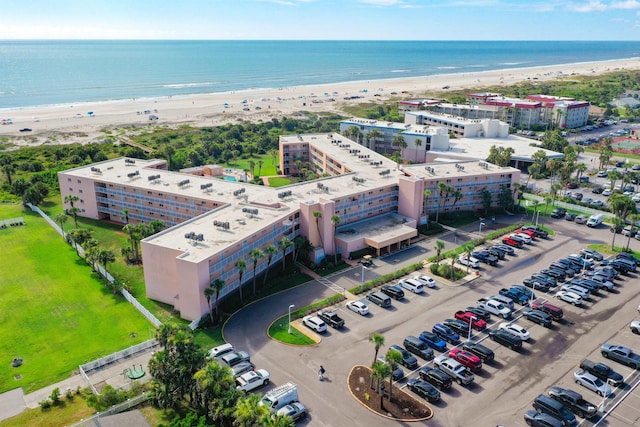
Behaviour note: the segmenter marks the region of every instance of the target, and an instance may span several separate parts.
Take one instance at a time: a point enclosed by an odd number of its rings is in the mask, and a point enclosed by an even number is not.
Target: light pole
[[[361,280],[361,284],[364,284],[365,278],[365,270],[367,270],[369,269],[365,267],[364,264],[360,265],[362,266]]]
[[[486,224],[484,222],[480,222],[479,227],[479,233],[483,232],[482,231],[482,227]]]
[[[471,333],[473,321],[475,321],[477,318],[474,316],[470,316],[469,319],[469,326],[468,337],[468,341],[472,340],[471,339]]]
[[[540,211],[537,211],[535,225],[538,226],[539,218]]]
[[[293,305],[292,303],[290,306],[289,304],[288,315],[288,333],[291,334],[291,309],[295,307],[294,303]]]
[[[531,309],[532,308],[533,300],[535,297],[535,289],[536,283],[534,280],[532,283],[532,292],[533,292],[531,297],[529,301],[529,305]]]
[[[599,410],[601,413],[605,413],[606,411],[605,406],[607,397],[608,397],[607,395],[603,395],[602,401],[601,401]],[[610,385],[609,380],[610,382],[610,378],[607,378],[606,383],[608,385]]]

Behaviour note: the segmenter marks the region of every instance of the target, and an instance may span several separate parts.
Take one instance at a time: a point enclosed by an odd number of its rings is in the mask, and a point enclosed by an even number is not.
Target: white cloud
[[[610,10],[631,10],[640,9],[640,0],[620,0],[608,2],[597,0],[591,0],[585,3],[571,2],[567,4],[567,9],[577,12],[585,13],[594,12],[602,12]]]
[[[404,4],[403,0],[358,0],[362,3],[377,6],[401,6]]]
[[[310,3],[316,1],[314,0],[258,0],[256,1],[270,3],[286,6],[296,6],[300,3]]]

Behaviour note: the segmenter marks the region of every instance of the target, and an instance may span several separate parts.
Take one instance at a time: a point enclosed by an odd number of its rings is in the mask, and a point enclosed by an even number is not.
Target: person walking
[[[322,381],[324,380],[324,375],[326,371],[324,367],[321,365],[320,364],[319,375],[319,380]]]

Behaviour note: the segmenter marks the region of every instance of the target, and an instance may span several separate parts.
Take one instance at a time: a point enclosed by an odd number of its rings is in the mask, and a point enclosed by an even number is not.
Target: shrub
[[[438,268],[439,266],[436,264],[431,264],[429,268],[432,274],[436,274],[437,276]]]
[[[45,399],[39,402],[39,404],[42,410],[47,410],[51,408],[52,404],[52,403],[50,399]]]
[[[394,272],[384,275],[378,277],[361,285],[359,285],[349,290],[352,293],[356,295],[367,291],[375,287],[386,283],[399,278],[409,273],[419,270],[423,268],[422,262],[420,262],[398,270]]]
[[[56,405],[59,404],[60,400],[60,394],[61,396],[60,389],[57,387],[53,389],[49,397],[50,401],[51,399],[52,404]]]

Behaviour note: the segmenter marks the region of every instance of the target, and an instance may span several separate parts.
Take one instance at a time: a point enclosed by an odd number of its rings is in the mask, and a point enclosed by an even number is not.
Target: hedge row
[[[423,263],[421,262],[403,268],[391,273],[384,275],[378,277],[361,285],[359,285],[353,288],[349,289],[349,292],[356,295],[370,290],[375,287],[389,282],[404,276],[412,272],[419,270],[423,268]]]
[[[334,305],[346,299],[345,295],[337,294],[322,300],[301,308],[291,313],[292,317],[293,318],[297,319],[313,313],[320,310]]]

